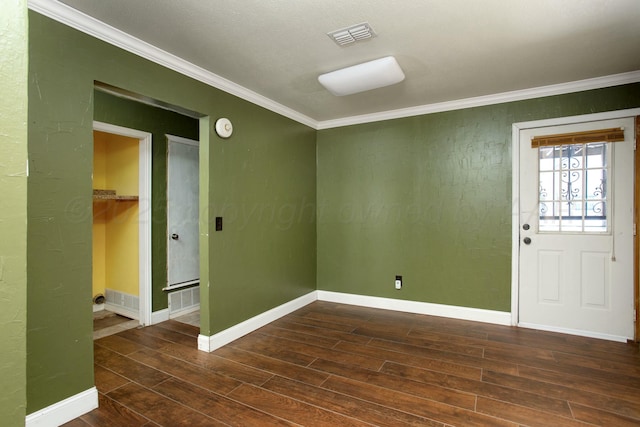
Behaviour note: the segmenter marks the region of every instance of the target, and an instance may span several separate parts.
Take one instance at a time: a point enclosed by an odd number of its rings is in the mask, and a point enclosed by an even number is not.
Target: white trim
[[[151,323],[152,300],[152,207],[152,134],[149,132],[148,137],[139,140],[139,243],[139,289],[140,319],[143,325],[147,325]],[[146,205],[140,203],[141,198],[145,201]]]
[[[124,127],[108,123],[97,121],[93,121],[93,129],[99,131],[107,133],[115,134],[128,137],[142,140],[147,138],[152,139],[152,134],[148,132],[138,130]]]
[[[140,312],[120,305],[113,304],[106,302],[105,305],[105,310],[131,319],[140,321]]]
[[[475,97],[394,110],[318,122],[316,129],[320,130],[346,126],[408,117],[491,105],[570,93],[640,82],[640,71],[624,73],[588,79],[565,83]]]
[[[66,423],[98,407],[98,392],[95,386],[91,388],[26,416],[25,423],[25,427],[55,427]]]
[[[511,325],[515,327],[518,323],[519,309],[519,262],[520,240],[519,228],[520,226],[520,208],[519,191],[520,181],[519,177],[520,173],[519,159],[520,155],[520,144],[519,139],[520,129],[515,123],[512,127],[512,211],[511,215],[512,221],[512,245],[511,268]]]
[[[633,117],[640,115],[640,108],[632,108],[634,109],[618,110],[590,114],[516,123],[512,125],[512,243],[511,305],[511,324],[524,327],[534,327],[539,330],[544,327],[523,324],[519,322],[519,254],[520,232],[519,228],[520,220],[520,201],[519,197],[520,177],[519,155],[520,147],[520,132],[527,129],[581,123],[604,120]],[[586,335],[584,331],[577,331],[575,335],[598,337],[604,337],[604,334]],[[543,329],[567,333],[575,333],[565,329]],[[606,338],[604,339],[618,340],[614,338]],[[547,326],[543,328],[551,328]]]
[[[138,319],[142,325],[151,325],[152,295],[152,281],[151,252],[152,199],[151,182],[152,166],[151,162],[152,154],[152,133],[141,131],[98,121],[93,121],[93,129],[99,131],[139,139],[139,200],[138,204],[139,216],[139,308]]]
[[[151,313],[151,325],[157,324],[166,321],[170,319],[169,309],[168,308],[166,309],[159,310]]]
[[[394,119],[496,104],[570,93],[632,83],[640,82],[640,71],[635,71],[558,84],[431,104],[331,120],[318,121],[231,81],[206,70],[110,26],[60,2],[51,0],[28,0],[28,8],[66,25],[194,79],[318,130]]]
[[[198,349],[207,352],[211,352],[239,338],[264,326],[311,303],[317,300],[317,291],[313,291],[307,294],[251,318],[211,336],[198,335]]]
[[[520,130],[522,130],[543,127],[556,126],[570,124],[585,123],[597,121],[635,117],[635,116],[640,115],[640,108],[630,108],[632,109],[605,111],[607,112],[596,113],[581,115],[564,117],[560,117],[541,120],[522,122],[514,123],[512,126]]]
[[[182,309],[174,312],[170,312],[169,318],[172,319],[186,315],[200,310],[200,306],[198,303],[197,305],[191,306],[185,309]]]
[[[105,304],[103,303],[101,304],[93,304],[93,312],[96,313],[96,312],[103,311],[105,308]]]
[[[286,315],[291,313],[317,300],[368,307],[444,317],[510,326],[510,313],[482,309],[427,303],[342,293],[317,290],[247,320],[211,336],[198,335],[198,349],[207,352],[211,352]]]
[[[318,300],[346,304],[362,306],[372,308],[383,309],[436,316],[502,325],[510,325],[510,313],[483,309],[447,305],[403,300],[351,294],[317,290]]]
[[[619,342],[627,343],[628,337],[619,336],[588,331],[578,330],[545,325],[534,324],[528,323],[519,323],[518,327],[565,334],[587,337]]]
[[[245,100],[313,128],[317,125],[316,121],[302,114],[242,86],[193,64],[102,22],[58,1],[48,0],[28,0],[28,7],[32,10],[82,32],[158,64]]]

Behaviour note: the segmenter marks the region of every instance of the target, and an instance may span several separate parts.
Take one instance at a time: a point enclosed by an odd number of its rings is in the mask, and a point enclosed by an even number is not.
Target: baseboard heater
[[[185,289],[177,290],[168,294],[168,301],[169,317],[173,318],[177,316],[199,310],[200,302],[200,286],[195,286]]]
[[[137,320],[141,319],[140,318],[139,296],[130,294],[106,288],[105,291],[105,299],[104,308],[109,311]]]

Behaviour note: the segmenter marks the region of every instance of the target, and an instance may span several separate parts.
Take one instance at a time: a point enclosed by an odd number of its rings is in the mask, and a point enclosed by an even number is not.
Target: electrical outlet
[[[395,280],[395,289],[400,290],[402,287],[402,276],[396,275]]]

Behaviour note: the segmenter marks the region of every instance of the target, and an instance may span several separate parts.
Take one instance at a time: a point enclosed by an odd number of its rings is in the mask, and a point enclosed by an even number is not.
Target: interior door
[[[519,325],[524,326],[623,341],[633,338],[633,181],[633,136],[634,122],[631,118],[522,130],[520,132],[520,190]],[[557,145],[532,148],[531,139],[535,136],[561,134],[619,127],[624,128],[624,141],[619,142]]]
[[[168,287],[199,282],[199,229],[198,224],[199,202],[199,150],[198,141],[189,140],[168,135],[167,218],[168,225],[167,250],[168,261],[167,265]]]

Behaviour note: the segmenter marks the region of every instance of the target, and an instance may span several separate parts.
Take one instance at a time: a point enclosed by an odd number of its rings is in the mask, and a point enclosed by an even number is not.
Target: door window
[[[539,231],[550,233],[609,233],[609,202],[607,198],[609,193],[610,157],[611,144],[598,142],[593,143],[547,146],[539,148]]]

